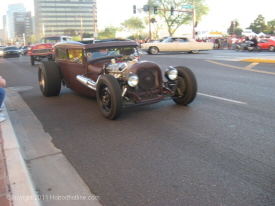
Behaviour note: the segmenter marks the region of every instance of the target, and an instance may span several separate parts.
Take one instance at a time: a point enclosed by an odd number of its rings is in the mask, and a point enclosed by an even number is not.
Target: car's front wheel
[[[149,52],[149,54],[153,54],[154,55],[158,53],[159,52],[158,48],[154,46],[155,47],[150,47]]]
[[[122,102],[121,89],[119,84],[117,80],[114,76],[107,74],[102,76],[101,76],[98,82],[97,87],[96,93],[98,105],[100,108],[101,112],[105,118],[110,119],[112,120],[117,118],[121,113],[122,109]]]
[[[61,88],[61,77],[59,69],[56,63],[52,61],[47,61],[49,62],[42,62],[39,64],[38,73],[38,77],[40,89],[43,95],[46,96],[55,96],[59,95]]]
[[[176,103],[182,105],[186,105],[192,102],[196,96],[197,90],[197,84],[195,76],[192,71],[188,68],[183,66],[177,66],[179,67],[175,67],[178,71],[177,89],[174,96],[172,97],[175,102]]]

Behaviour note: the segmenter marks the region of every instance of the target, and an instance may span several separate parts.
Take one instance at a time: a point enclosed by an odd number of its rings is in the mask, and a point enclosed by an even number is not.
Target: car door
[[[165,52],[173,51],[177,51],[177,38],[172,38],[170,37],[166,39],[163,42],[159,43],[158,42],[158,47],[160,51]]]
[[[187,39],[189,38],[186,38],[182,37],[184,38],[179,38],[178,47],[178,51],[185,51],[183,52],[187,51],[190,51],[191,49],[191,44],[189,40]]]
[[[83,50],[81,49],[66,49],[62,48],[64,49],[56,49],[56,59],[60,68],[62,75],[67,87],[76,92],[83,94],[87,94],[89,93],[89,89],[80,83],[76,78],[77,75],[82,75],[86,73],[85,66],[83,63]]]
[[[263,39],[259,41],[258,44],[262,49],[269,49],[269,44],[268,40],[264,39]]]

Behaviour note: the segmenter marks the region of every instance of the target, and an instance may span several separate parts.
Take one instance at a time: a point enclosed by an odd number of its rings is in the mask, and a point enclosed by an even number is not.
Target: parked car
[[[3,50],[3,57],[18,57],[20,56],[20,52],[18,48],[14,46],[7,46],[9,47],[5,47]]]
[[[100,111],[108,119],[116,119],[121,113],[123,107],[156,103],[163,100],[171,99],[176,103],[180,105],[186,105],[192,102],[196,96],[197,86],[196,79],[192,71],[188,68],[184,66],[171,66],[167,68],[164,73],[166,80],[163,79],[162,68],[156,63],[149,61],[139,61],[138,45],[135,41],[122,39],[107,39],[100,40],[58,43],[54,45],[55,61],[42,61],[39,66],[38,71],[38,78],[41,92],[45,96],[55,96],[59,95],[61,88],[61,84],[80,94],[96,97]]]
[[[34,45],[30,45],[28,48],[28,54],[30,57],[31,64],[34,65],[35,63],[35,61],[40,61],[44,58],[47,58],[49,61],[54,59],[53,45],[59,42],[66,41],[71,41],[72,39],[71,37],[67,36],[61,36],[58,35],[54,36],[46,36],[41,38],[39,44]]]
[[[197,53],[202,50],[209,50],[213,49],[213,44],[209,42],[198,42],[193,39],[194,38],[188,37],[168,37],[163,40],[164,41],[159,42],[149,43],[145,43],[141,45],[141,49],[149,54],[156,54],[160,52],[180,52]]]
[[[268,50],[272,52],[275,51],[275,41],[272,39],[262,39],[258,42],[258,46],[262,47],[261,48],[261,49]]]
[[[28,52],[28,46],[22,46],[21,50],[20,51],[22,55],[26,55]]]

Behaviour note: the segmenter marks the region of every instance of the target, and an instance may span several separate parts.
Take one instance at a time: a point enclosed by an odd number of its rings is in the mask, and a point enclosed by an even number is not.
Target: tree
[[[108,38],[114,38],[116,37],[116,33],[119,29],[115,27],[111,26],[108,26],[110,27],[106,27],[103,31],[100,31],[98,35],[99,39]]]
[[[132,33],[135,38],[138,39],[138,35],[141,30],[145,28],[145,27],[141,19],[137,17],[133,17],[131,18],[126,20],[122,23],[121,24],[124,30],[128,31],[128,32]]]
[[[251,23],[249,28],[247,29],[251,29],[256,33],[265,32],[266,34],[267,30],[267,26],[265,22],[265,18],[261,15],[257,15],[259,16],[253,21],[255,22]]]
[[[65,29],[64,31],[64,35],[69,36],[75,36],[76,34],[76,30],[74,29],[72,29],[68,28],[70,29]]]
[[[190,25],[192,22],[192,13],[175,11],[174,11],[172,16],[171,14],[171,8],[172,6],[174,10],[188,10],[188,9],[182,9],[182,5],[193,5],[194,2],[194,4],[196,19],[197,22],[201,21],[203,15],[205,15],[208,13],[209,9],[205,4],[205,0],[148,0],[148,4],[152,9],[155,5],[156,6],[158,7],[158,11],[157,15],[162,19],[165,21],[170,36],[172,36],[179,27],[183,25]],[[154,10],[150,10],[151,13]],[[190,12],[191,10],[189,9]]]
[[[240,24],[239,24],[238,20],[234,19],[236,20],[232,20],[230,26],[227,30],[227,33],[231,35],[233,34],[237,35],[241,35],[243,30],[240,28],[239,27]]]
[[[85,32],[83,34],[83,38],[92,38],[94,36],[93,33]]]
[[[268,21],[267,24],[268,29],[267,34],[274,34],[275,32],[275,18],[274,20]]]
[[[27,44],[29,43],[32,44],[38,43],[38,40],[37,40],[35,35],[32,35],[26,38]]]
[[[243,29],[239,28],[235,28],[234,30],[234,34],[240,36],[242,35]]]

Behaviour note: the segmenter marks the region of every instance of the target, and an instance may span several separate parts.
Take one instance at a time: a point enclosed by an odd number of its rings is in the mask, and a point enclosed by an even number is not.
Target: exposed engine
[[[121,60],[112,59],[110,64],[106,67],[106,69],[108,72],[108,73],[112,75],[116,78],[120,78],[120,77],[124,78],[125,77],[129,74],[130,74],[130,69],[134,64],[138,63],[138,61],[137,59],[129,58],[129,56],[125,57],[122,57]]]

